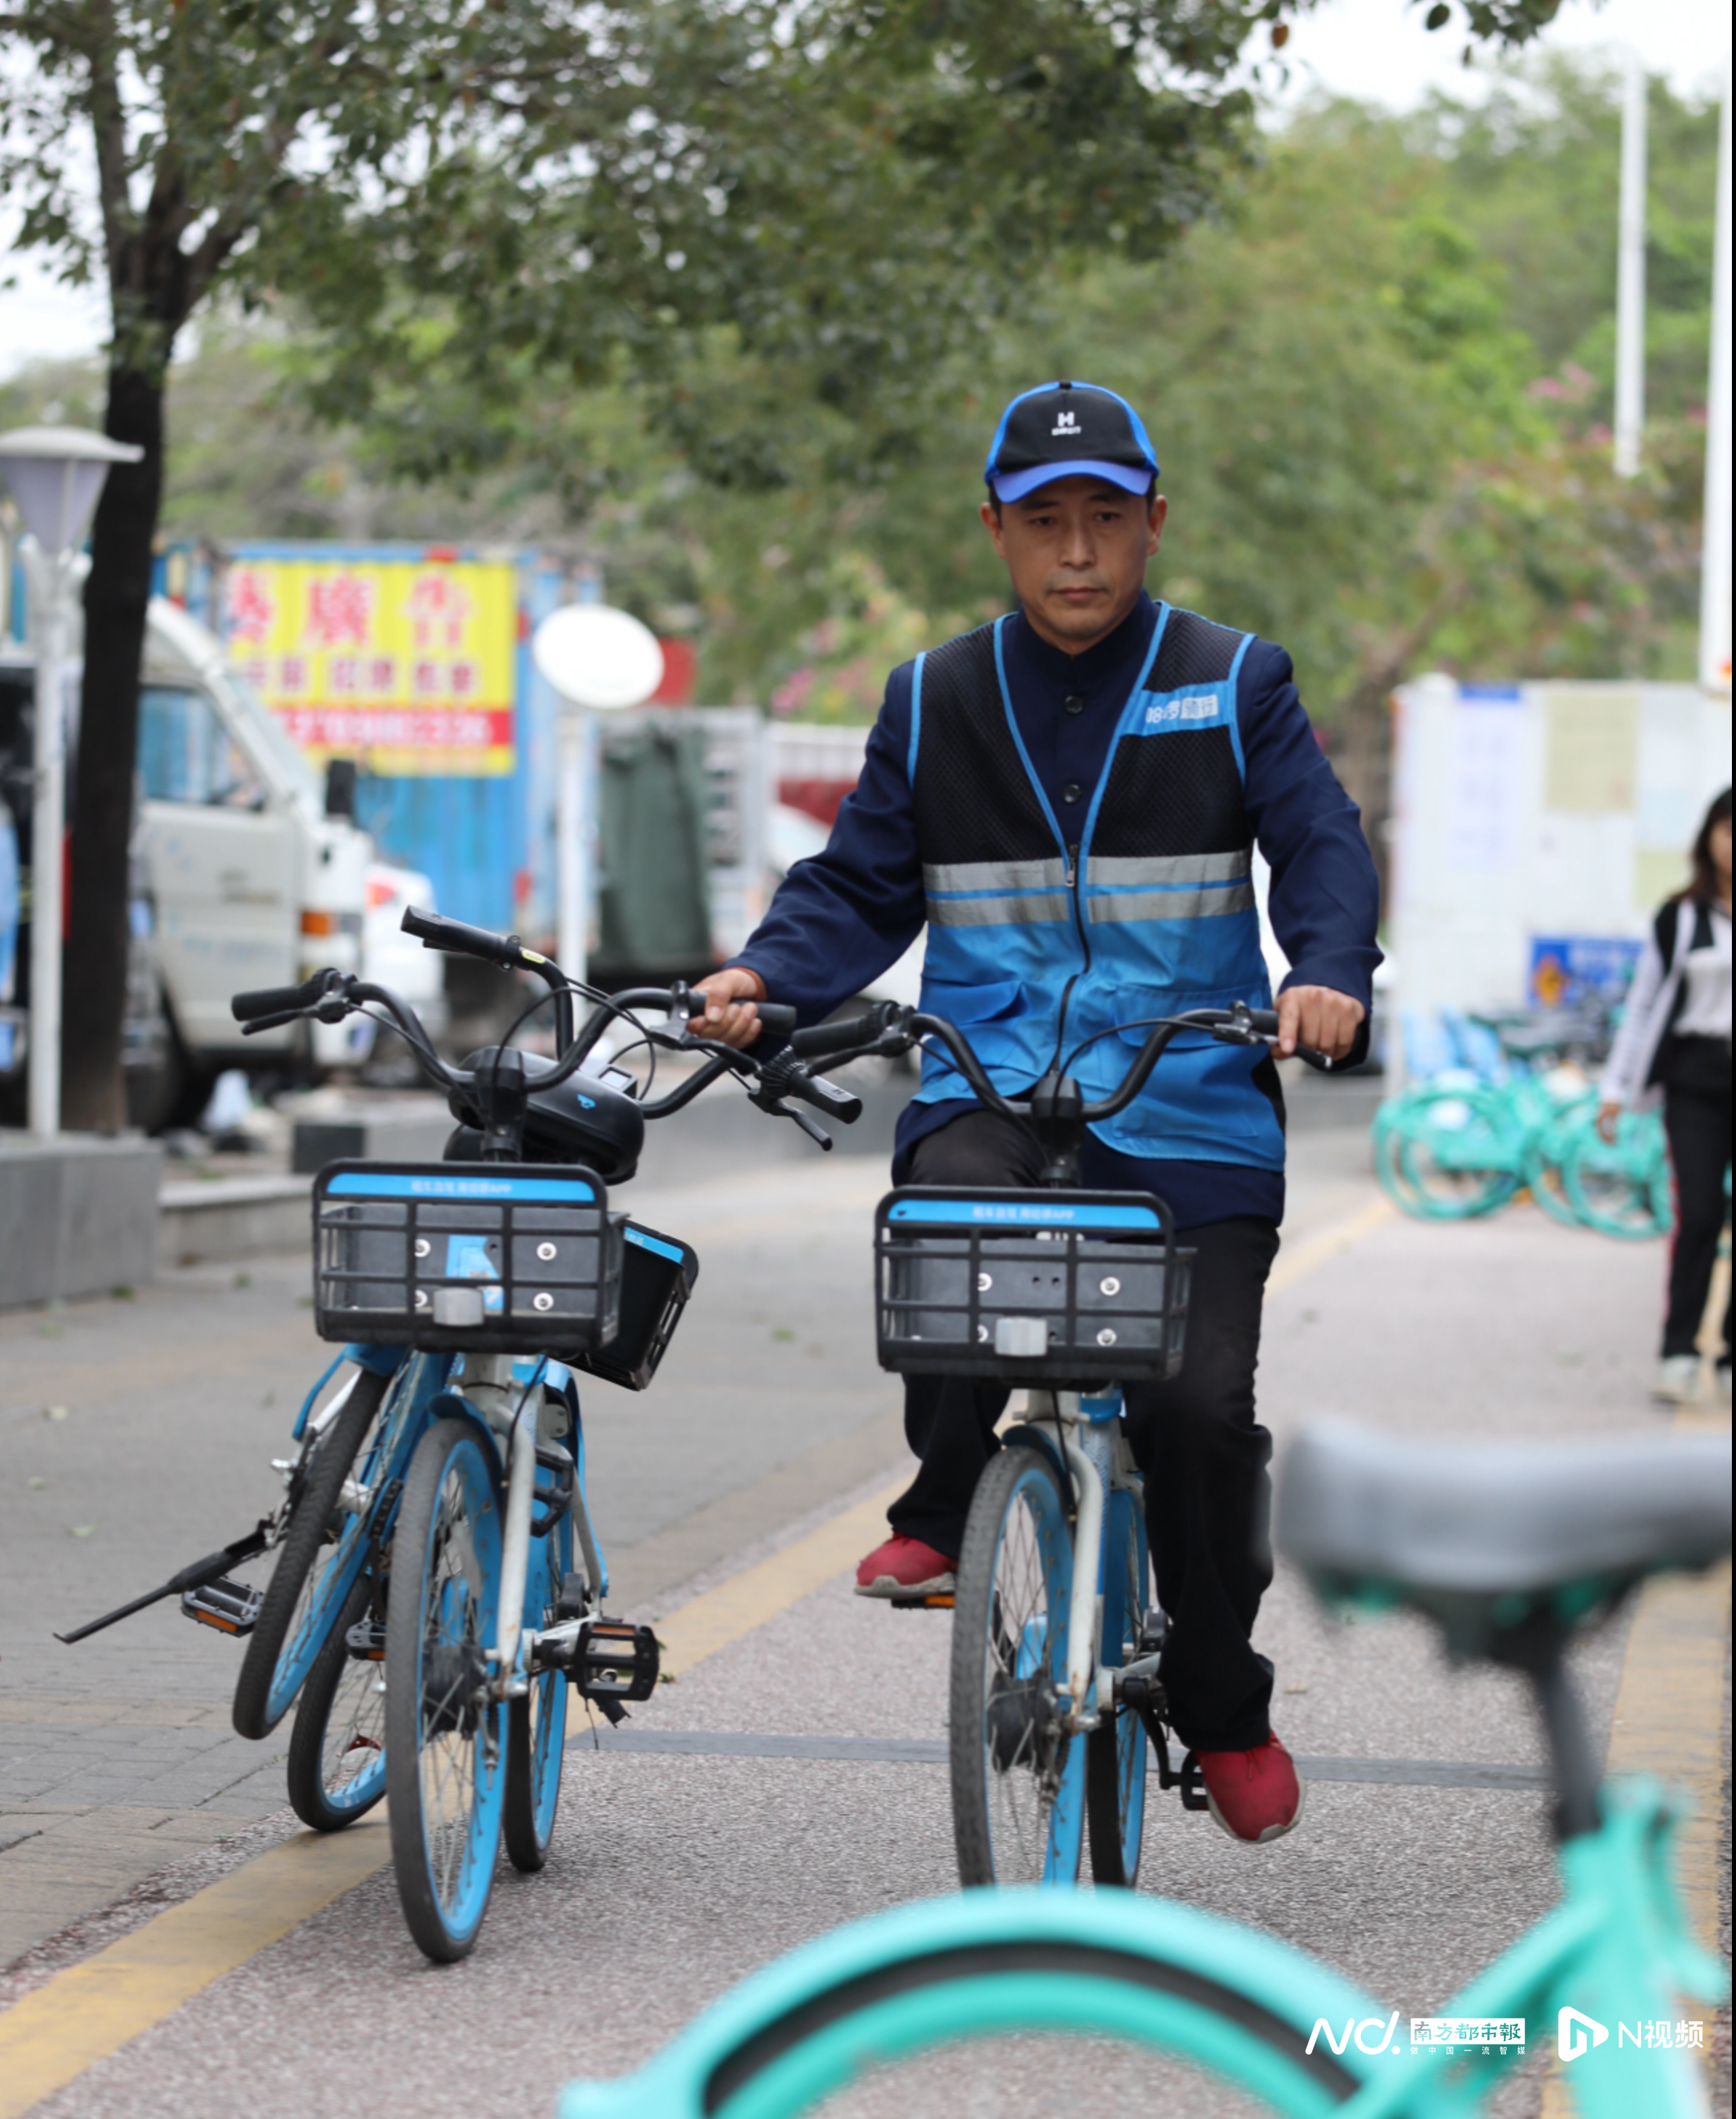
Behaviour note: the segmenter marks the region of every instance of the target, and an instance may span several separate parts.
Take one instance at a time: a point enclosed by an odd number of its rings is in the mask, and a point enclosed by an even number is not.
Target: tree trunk
[[[141,461],[112,467],[92,526],[90,568],[85,592],[84,665],[72,831],[70,891],[62,1037],[62,1124],[69,1129],[113,1131],[126,1123],[121,1058],[129,941],[129,861],[138,730],[140,674],[163,478],[163,373],[117,366],[110,369],[104,430],[111,438],[143,446]]]

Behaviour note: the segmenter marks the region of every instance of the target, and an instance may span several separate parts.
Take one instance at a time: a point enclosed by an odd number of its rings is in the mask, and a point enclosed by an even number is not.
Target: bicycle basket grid
[[[1152,1194],[907,1186],[887,1195],[875,1216],[878,1356],[881,1366],[895,1370],[1069,1385],[1101,1380],[1162,1380],[1182,1366],[1193,1251],[1176,1246],[1170,1210]]]
[[[605,1187],[595,1173],[574,1166],[338,1162],[318,1175],[312,1194],[316,1327],[323,1338],[452,1351],[582,1352],[608,1344],[619,1324],[623,1217],[609,1214]]]

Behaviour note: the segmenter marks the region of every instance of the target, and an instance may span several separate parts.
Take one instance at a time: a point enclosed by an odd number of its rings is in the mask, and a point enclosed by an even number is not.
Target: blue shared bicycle
[[[815,1077],[787,1050],[764,1061],[692,1034],[686,985],[596,995],[516,939],[411,910],[402,924],[428,945],[538,976],[554,1004],[556,1057],[544,1060],[502,1042],[453,1067],[437,1054],[411,1008],[387,989],[330,970],[297,986],[236,996],[232,1008],[246,1031],[367,1013],[403,1035],[425,1073],[447,1092],[457,1125],[443,1162],[339,1162],[321,1171],[313,1192],[314,1307],[317,1330],[343,1349],[301,1408],[281,1505],[251,1532],[142,1597],[62,1639],[75,1639],[176,1593],[187,1616],[245,1641],[233,1714],[242,1735],[263,1737],[295,1706],[287,1769],[291,1803],[314,1829],[340,1830],[387,1795],[395,1871],[407,1926],[428,1957],[450,1962],[472,1949],[487,1908],[499,1843],[521,1871],[544,1866],[558,1808],[569,1689],[613,1719],[650,1695],[660,1675],[655,1634],[605,1612],[609,1574],[586,1495],[580,1374],[642,1390],[655,1372],[697,1278],[698,1257],[685,1243],[610,1210],[609,1191],[634,1175],[647,1120],[674,1114],[727,1074],[759,1106],[831,1144],[799,1101],[845,1124],[860,1115],[860,1100]],[[660,1097],[627,1070],[591,1059],[613,1024],[650,1047],[695,1056],[700,1064]],[[276,1564],[262,1590],[234,1571],[273,1551]],[[794,1027],[794,1010],[763,1007],[774,1032]],[[574,996],[595,1003],[576,1028]]]

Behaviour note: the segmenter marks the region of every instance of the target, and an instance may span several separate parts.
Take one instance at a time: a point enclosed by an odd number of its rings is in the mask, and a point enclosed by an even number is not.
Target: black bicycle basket
[[[1182,1365],[1193,1250],[1176,1246],[1170,1209],[1152,1194],[920,1186],[898,1189],[882,1199],[875,1215],[878,1360],[888,1370],[1075,1388],[1096,1382],[1160,1380],[1174,1375]]]
[[[699,1262],[696,1250],[678,1240],[629,1221],[625,1222],[618,1328],[608,1344],[573,1357],[570,1364],[635,1392],[646,1389],[656,1372],[698,1277]]]
[[[316,1325],[322,1338],[443,1350],[580,1355],[608,1345],[618,1331],[621,1297],[623,1217],[610,1214],[602,1180],[581,1166],[339,1162],[326,1166],[312,1191]]]

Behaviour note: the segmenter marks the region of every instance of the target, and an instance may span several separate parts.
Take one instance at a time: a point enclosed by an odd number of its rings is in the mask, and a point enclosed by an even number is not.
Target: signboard
[[[234,664],[255,685],[297,745],[317,763],[334,753],[354,758],[375,776],[505,776],[513,772],[516,609],[514,568],[509,563],[423,559],[242,558],[229,568],[224,586],[224,630]]]
[[[1625,937],[1574,937],[1533,938],[1530,946],[1528,987],[1531,1005],[1545,1008],[1576,1008],[1594,1001],[1613,1006],[1623,999],[1630,983],[1641,948],[1639,941]]]

